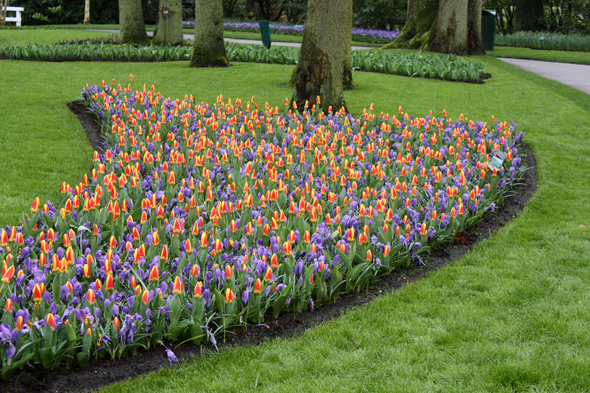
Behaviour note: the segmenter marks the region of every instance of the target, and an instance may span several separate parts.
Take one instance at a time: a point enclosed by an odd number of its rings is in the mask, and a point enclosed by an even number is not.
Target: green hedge
[[[516,47],[524,47],[536,49],[544,49],[568,51],[579,51],[590,52],[590,36],[579,34],[566,34],[535,32],[519,32],[512,34],[499,34],[495,36],[495,44]]]

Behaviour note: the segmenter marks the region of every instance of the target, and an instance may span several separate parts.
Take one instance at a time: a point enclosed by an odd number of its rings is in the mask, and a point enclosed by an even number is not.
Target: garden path
[[[507,58],[498,58],[505,62],[544,77],[572,87],[590,95],[590,65],[584,65],[564,63],[530,60]]]
[[[247,44],[262,45],[262,41],[260,40],[235,39],[229,38],[224,38],[224,42],[230,42],[234,43]],[[272,45],[276,46],[300,47],[302,43],[284,42],[274,42],[273,40]],[[86,29],[89,31],[96,31],[108,33],[119,33],[119,30],[111,29]],[[352,46],[351,49],[354,50],[375,49],[375,47],[357,46]],[[194,39],[194,34],[183,34],[183,39]],[[147,34],[151,36],[154,32],[148,31]]]

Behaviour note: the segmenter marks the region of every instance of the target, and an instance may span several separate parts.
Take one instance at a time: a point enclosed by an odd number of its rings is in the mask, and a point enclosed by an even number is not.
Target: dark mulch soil
[[[257,345],[274,338],[295,336],[308,329],[337,317],[350,310],[368,303],[373,299],[402,287],[408,283],[424,277],[430,272],[438,269],[469,251],[473,245],[491,236],[492,233],[516,216],[524,207],[537,188],[536,160],[528,144],[522,144],[521,149],[525,156],[522,160],[529,169],[520,184],[516,185],[511,196],[507,198],[506,203],[497,209],[495,213],[489,214],[478,224],[462,233],[462,238],[451,244],[438,246],[424,259],[425,265],[413,266],[377,281],[368,287],[368,291],[346,294],[340,297],[337,302],[317,307],[314,312],[306,312],[295,315],[286,313],[275,320],[269,320],[267,327],[236,328],[226,335],[226,343],[221,343],[222,337],[217,337],[220,351],[233,346],[248,345]],[[28,366],[9,382],[0,382],[0,392],[74,392],[95,390],[105,385],[135,377],[170,366],[164,348],[158,346],[148,351],[113,362],[101,360],[91,362],[87,367],[68,370],[62,367],[50,372]],[[95,148],[101,145],[100,129],[92,116],[79,103],[71,103],[67,106],[77,115]],[[211,355],[214,351],[210,345],[201,347],[190,344],[184,344],[173,350],[181,362],[196,357]]]

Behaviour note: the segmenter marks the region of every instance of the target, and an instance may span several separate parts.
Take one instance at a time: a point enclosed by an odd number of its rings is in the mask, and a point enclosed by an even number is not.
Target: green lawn
[[[555,50],[537,50],[528,48],[495,46],[493,51],[489,52],[490,56],[499,57],[537,60],[581,64],[586,64],[590,65],[590,52],[559,51]]]
[[[353,73],[355,89],[345,93],[347,103],[356,116],[373,102],[376,110],[395,114],[399,105],[408,113],[423,116],[430,110],[439,115],[445,108],[454,119],[462,113],[474,120],[489,120],[491,116],[518,124],[538,159],[539,188],[522,213],[488,240],[451,264],[406,288],[384,296],[337,319],[292,338],[270,341],[260,346],[235,348],[123,383],[101,389],[105,392],[253,391],[276,392],[344,391],[391,392],[581,392],[590,390],[590,245],[589,174],[590,170],[590,96],[518,69],[489,56],[476,58],[487,63],[493,78],[481,85],[447,82],[361,72]],[[83,85],[113,78],[123,82],[133,72],[135,84],[152,84],[166,96],[179,97],[192,93],[198,101],[213,102],[219,93],[231,98],[256,96],[257,102],[279,105],[293,93],[287,85],[293,66],[236,63],[227,69],[189,69],[187,62],[153,63],[48,63],[1,60],[3,80],[0,93],[0,225],[14,224],[37,195],[43,200],[56,198],[62,181],[76,184],[91,167],[92,150],[81,127],[65,105],[79,94]]]
[[[27,45],[28,43],[43,44],[43,45],[56,43],[60,41],[65,41],[75,39],[79,39],[108,36],[111,33],[89,31],[85,31],[62,29],[24,29],[20,30],[14,29],[6,29],[0,31],[0,45],[6,44],[21,45]]]

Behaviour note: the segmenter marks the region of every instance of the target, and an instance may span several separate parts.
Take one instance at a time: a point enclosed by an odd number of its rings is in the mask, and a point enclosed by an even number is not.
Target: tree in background
[[[429,33],[428,49],[435,52],[457,54],[461,55],[470,54],[484,54],[485,52],[481,35],[481,28],[482,4],[481,0],[440,0],[436,18]]]
[[[83,23],[86,24],[90,24],[90,0],[85,0],[84,17]]]
[[[119,18],[120,40],[121,44],[146,44],[149,40],[145,28],[141,4],[141,0],[119,0]]]
[[[183,40],[182,9],[182,0],[159,0],[159,22],[154,35],[154,44],[169,45],[175,46],[182,44]]]
[[[538,31],[544,29],[544,9],[543,0],[514,0],[515,8],[515,14],[514,27],[516,31]]]
[[[481,54],[485,53],[481,36],[481,15],[482,5],[481,0],[408,0],[408,13],[405,25],[400,35],[391,43],[383,48],[420,48],[442,53],[449,53],[462,55],[469,54]]]
[[[8,0],[0,0],[0,26],[4,26],[6,22],[6,15],[7,11],[6,8],[8,5]]]
[[[222,0],[195,0],[195,23],[194,44],[193,51],[190,62],[190,67],[223,67],[229,65],[226,53],[223,35],[223,9]]]
[[[292,80],[294,87],[293,101],[297,103],[298,107],[303,108],[306,101],[314,104],[317,96],[321,96],[321,107],[325,112],[331,106],[335,111],[346,106],[343,93],[344,89],[352,88],[351,50],[352,34],[352,0],[309,0],[301,50],[298,64],[293,73]]]
[[[428,34],[436,18],[439,0],[408,0],[406,22],[399,36],[391,43],[385,46],[385,49],[398,48],[403,48],[416,49],[424,46],[428,39]]]
[[[406,13],[408,5],[406,0],[353,0],[353,26],[357,26],[365,28],[388,30],[399,30],[404,26],[406,19]]]

